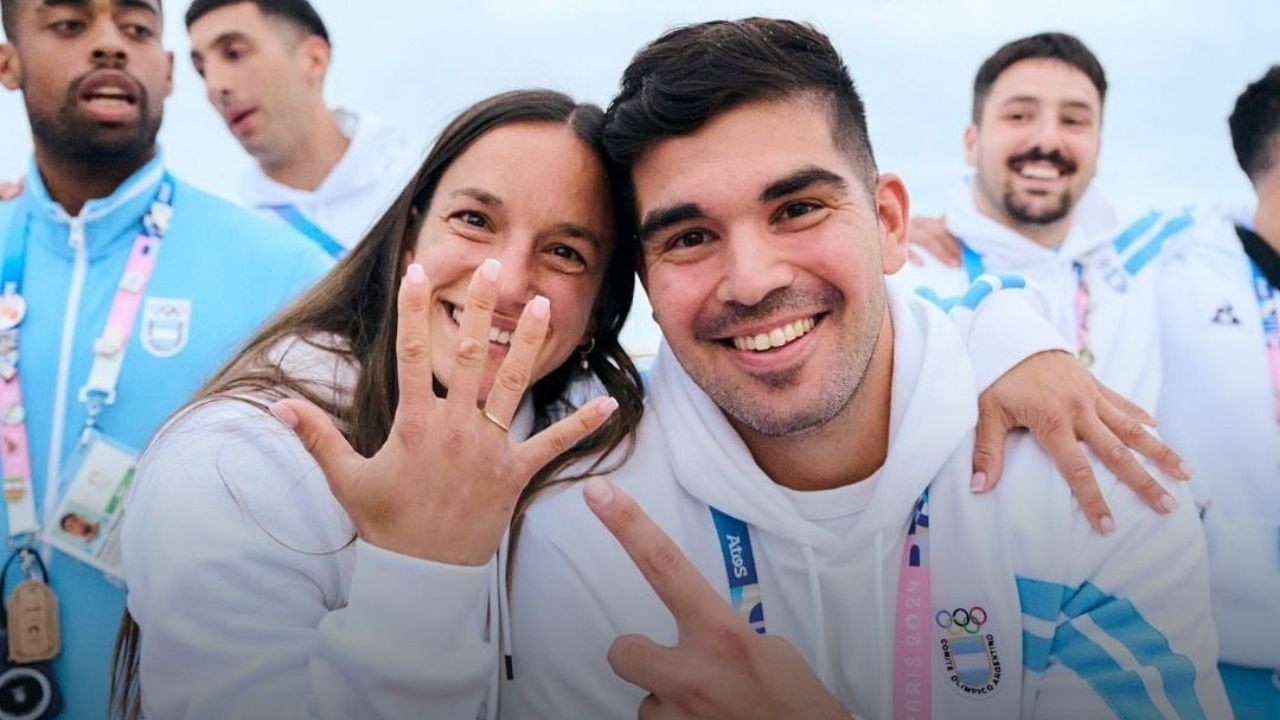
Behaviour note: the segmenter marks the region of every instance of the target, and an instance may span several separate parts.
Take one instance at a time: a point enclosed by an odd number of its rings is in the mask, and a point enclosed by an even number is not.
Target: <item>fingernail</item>
[[[549,301],[545,296],[538,295],[530,302],[530,314],[534,317],[540,319],[546,318],[549,314]]]
[[[612,397],[607,397],[598,402],[598,411],[601,417],[607,418],[609,416],[619,407],[618,401]]]
[[[481,265],[479,269],[482,278],[489,282],[494,282],[498,280],[501,268],[501,262],[494,258],[487,258]]]
[[[1177,468],[1178,471],[1184,479],[1190,479],[1193,475],[1193,471],[1185,461],[1179,461]]]
[[[1113,518],[1109,516],[1103,516],[1098,522],[1098,529],[1102,535],[1111,535],[1115,530],[1115,524]]]
[[[602,478],[598,477],[593,477],[585,482],[583,493],[586,498],[591,504],[599,506],[604,506],[610,503],[614,497],[614,493],[608,482]]]
[[[987,477],[985,472],[980,471],[973,474],[970,484],[970,491],[973,493],[979,493],[983,491],[986,485]]]
[[[299,422],[299,418],[295,411],[282,401],[274,403],[269,407],[270,411],[279,421],[292,429],[296,429]]]
[[[1160,506],[1165,513],[1171,513],[1178,508],[1178,501],[1171,495],[1166,493],[1160,498],[1159,502]]]
[[[417,263],[413,263],[408,266],[405,277],[407,282],[414,285],[422,285],[425,281],[425,272],[423,266]]]

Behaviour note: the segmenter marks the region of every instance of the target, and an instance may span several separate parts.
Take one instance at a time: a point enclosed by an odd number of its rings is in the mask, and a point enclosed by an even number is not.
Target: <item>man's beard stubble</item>
[[[28,115],[33,135],[48,150],[64,160],[78,165],[91,166],[117,165],[138,163],[152,153],[162,120],[162,111],[151,116],[148,90],[142,83],[136,82],[140,92],[138,99],[139,116],[134,132],[121,136],[124,129],[99,125],[76,115],[75,103],[85,77],[81,76],[72,82],[57,113],[52,117],[41,114],[28,105]]]

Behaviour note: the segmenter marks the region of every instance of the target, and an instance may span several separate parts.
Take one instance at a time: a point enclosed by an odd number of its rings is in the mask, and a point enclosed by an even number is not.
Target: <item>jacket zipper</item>
[[[52,426],[46,475],[46,483],[43,501],[42,524],[46,524],[56,509],[60,493],[61,464],[64,440],[70,368],[83,287],[87,270],[87,254],[85,239],[85,221],[82,215],[70,219],[68,243],[74,255],[73,271],[64,312],[64,321],[59,355]]]

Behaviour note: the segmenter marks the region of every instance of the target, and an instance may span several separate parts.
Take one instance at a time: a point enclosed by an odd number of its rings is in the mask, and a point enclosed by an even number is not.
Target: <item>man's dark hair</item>
[[[185,14],[185,23],[188,30],[198,20],[209,12],[225,7],[248,2],[256,5],[263,14],[285,20],[301,29],[308,35],[321,37],[326,43],[330,42],[329,34],[321,18],[313,6],[306,0],[194,0]]]
[[[809,94],[830,105],[833,133],[837,146],[848,153],[857,169],[864,174],[869,191],[874,189],[876,169],[867,131],[864,107],[847,69],[828,38],[810,25],[785,20],[753,18],[734,21],[716,21],[680,27],[668,32],[640,50],[623,73],[620,91],[606,112],[605,147],[613,160],[628,167],[656,141],[696,131],[714,116],[750,101],[794,98]]]
[[[1234,149],[1240,167],[1254,183],[1274,167],[1280,155],[1280,65],[1273,65],[1260,79],[1248,85],[1238,98],[1228,121]]]
[[[980,123],[983,108],[992,87],[1000,75],[1011,66],[1023,60],[1036,59],[1048,59],[1060,61],[1080,71],[1086,75],[1098,91],[1100,102],[1105,100],[1107,85],[1105,74],[1101,64],[1089,48],[1077,38],[1069,34],[1058,32],[1046,32],[1014,40],[1004,45],[982,63],[974,79],[972,116],[974,125]]]

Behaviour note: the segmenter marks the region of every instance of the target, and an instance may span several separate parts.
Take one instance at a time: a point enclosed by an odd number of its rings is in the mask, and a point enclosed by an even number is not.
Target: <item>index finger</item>
[[[672,539],[628,496],[607,479],[596,477],[586,481],[583,493],[589,507],[619,542],[676,620],[678,630],[683,634],[689,628],[710,625],[737,624],[750,633],[750,628],[682,553]]]

